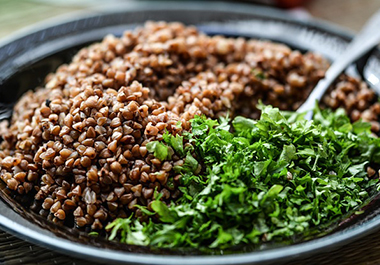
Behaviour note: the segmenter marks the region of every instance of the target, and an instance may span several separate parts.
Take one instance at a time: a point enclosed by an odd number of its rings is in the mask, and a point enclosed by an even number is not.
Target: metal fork
[[[307,112],[304,119],[312,120],[313,112],[316,102],[321,100],[326,91],[336,79],[348,66],[356,61],[366,54],[380,43],[380,10],[373,15],[367,23],[351,42],[346,49],[332,64],[326,72],[324,79],[320,80],[308,97],[306,101],[298,108],[297,112]]]

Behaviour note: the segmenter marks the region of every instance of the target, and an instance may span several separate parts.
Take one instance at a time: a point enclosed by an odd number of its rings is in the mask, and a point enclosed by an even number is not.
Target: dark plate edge
[[[78,257],[86,257],[93,260],[100,261],[113,261],[119,262],[124,261],[143,264],[178,264],[179,261],[182,264],[213,264],[217,263],[230,264],[249,264],[261,262],[260,264],[282,260],[283,261],[306,254],[311,255],[320,252],[330,250],[332,246],[337,247],[346,244],[371,233],[380,228],[380,217],[375,217],[362,226],[319,239],[283,248],[258,252],[242,254],[236,254],[225,256],[202,256],[196,257],[166,256],[162,256],[143,254],[135,254],[103,250],[96,248],[72,243],[67,240],[52,238],[44,234],[38,233],[38,227],[36,227],[36,231],[26,228],[10,219],[9,217],[2,215],[2,212],[11,209],[1,201],[0,208],[0,227],[9,232],[23,238],[28,237],[27,241],[30,241],[65,254],[73,253]],[[309,27],[314,27],[346,39],[352,38],[350,32],[337,26],[318,20],[301,20],[292,18],[280,11],[265,7],[240,4],[233,4],[209,2],[203,2],[209,9],[228,10],[233,7],[233,12],[253,13],[270,18],[279,19],[294,23],[302,24]],[[137,10],[152,9],[156,6],[155,10],[164,9],[192,9],[199,10],[195,3],[176,3],[176,5],[170,5],[160,6],[160,3],[154,3],[150,2],[128,5],[125,7],[130,10]],[[5,39],[0,42],[0,47],[17,40],[30,34],[36,33],[50,27],[40,27],[30,32],[25,32],[23,36],[11,37]],[[103,10],[97,14],[87,15],[84,11],[85,16],[78,19],[113,13],[110,8],[109,10]],[[63,20],[59,19],[55,25],[62,24]],[[42,242],[44,238],[48,243]],[[90,255],[85,251],[91,251]],[[116,11],[122,12],[120,8]]]

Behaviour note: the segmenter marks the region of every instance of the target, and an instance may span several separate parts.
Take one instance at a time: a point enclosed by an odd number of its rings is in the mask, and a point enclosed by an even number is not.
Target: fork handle
[[[339,75],[352,63],[360,58],[375,47],[380,43],[380,9],[371,18],[359,33],[347,47],[345,51],[336,58],[330,67],[326,72],[324,79],[320,80],[308,97],[306,101],[298,108],[297,112],[309,112],[305,115],[305,119],[310,120],[312,119],[312,110],[314,109],[316,101],[320,101],[326,91]]]

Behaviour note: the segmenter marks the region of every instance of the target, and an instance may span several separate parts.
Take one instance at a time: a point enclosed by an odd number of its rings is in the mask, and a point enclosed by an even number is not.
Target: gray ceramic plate
[[[12,104],[28,89],[32,89],[42,82],[45,75],[70,58],[81,47],[98,40],[110,33],[119,35],[125,30],[142,24],[147,20],[155,20],[178,21],[195,25],[201,30],[210,34],[220,34],[268,39],[285,43],[303,51],[310,50],[318,52],[333,60],[344,48],[351,35],[339,28],[321,22],[296,20],[279,11],[251,5],[229,4],[214,2],[154,2],[121,5],[115,8],[107,8],[94,14],[54,24],[48,27],[36,29],[0,42],[0,118],[10,117]],[[288,246],[278,246],[248,251],[244,253],[223,255],[201,255],[193,253],[180,254],[166,250],[154,250],[109,243],[87,237],[71,229],[56,227],[26,211],[7,196],[3,195],[3,199],[0,203],[0,224],[1,228],[24,239],[62,253],[95,261],[136,264],[263,264],[284,262],[291,259],[329,251],[373,232],[380,227],[380,216],[377,215],[376,206],[377,199],[374,199],[361,219],[348,222],[344,228],[324,237]],[[370,56],[367,64],[360,63],[357,71],[355,67],[351,67],[351,73],[363,75],[373,88],[377,89],[380,73],[380,53],[376,50]]]

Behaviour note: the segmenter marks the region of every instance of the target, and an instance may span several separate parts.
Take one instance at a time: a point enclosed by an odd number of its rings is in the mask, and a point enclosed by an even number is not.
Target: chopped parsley
[[[171,154],[170,150],[168,146],[162,143],[157,141],[152,141],[154,142],[149,142],[146,146],[146,147],[148,151],[153,153],[155,157],[161,160],[162,161],[166,160],[171,159]]]
[[[178,188],[183,194],[181,198],[167,206],[157,195],[150,212],[144,206],[144,214],[157,216],[159,221],[142,223],[132,217],[116,220],[106,228],[112,230],[109,240],[118,237],[123,243],[164,247],[186,247],[202,249],[218,248],[223,249],[238,245],[257,244],[268,241],[285,241],[297,235],[307,236],[313,228],[326,225],[357,209],[369,198],[377,183],[377,179],[369,179],[366,172],[367,165],[380,165],[380,139],[371,135],[370,124],[359,121],[352,124],[342,109],[337,111],[315,109],[314,121],[305,121],[302,115],[290,112],[283,112],[269,106],[263,106],[259,121],[236,116],[232,123],[229,119],[213,120],[202,117],[195,117],[192,121],[192,131],[184,137],[193,145],[191,150],[185,150],[182,136],[165,134],[163,142],[152,142],[148,148],[158,159],[170,159],[168,148],[172,148],[179,156],[185,158],[184,166],[174,169],[182,173],[181,184]],[[203,169],[198,173],[197,169],[201,164]]]

